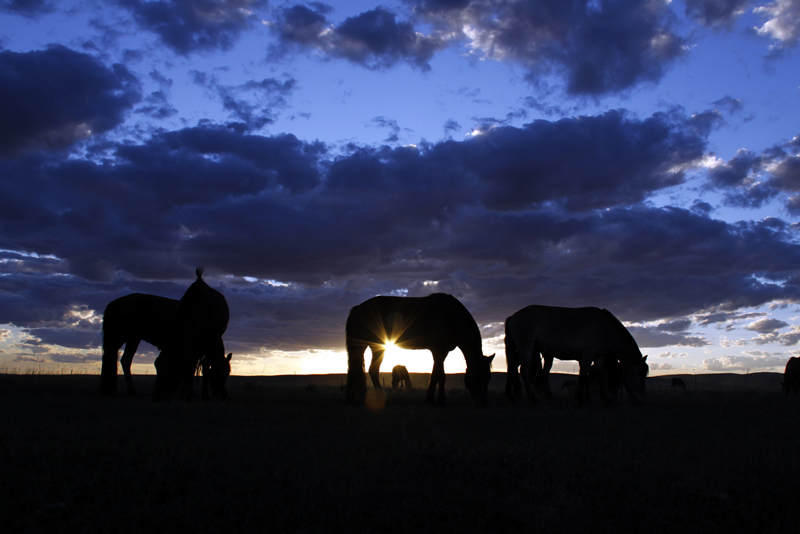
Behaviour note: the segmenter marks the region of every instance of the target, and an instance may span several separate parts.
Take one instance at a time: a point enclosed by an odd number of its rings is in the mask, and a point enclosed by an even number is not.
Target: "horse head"
[[[645,396],[645,379],[649,372],[649,367],[646,362],[647,356],[639,358],[635,358],[635,361],[623,363],[623,383],[631,399],[635,403],[639,403],[643,401]]]
[[[231,372],[231,367],[230,362],[232,358],[232,353],[229,353],[225,358],[223,350],[222,354],[210,354],[203,358],[202,365],[203,378],[207,381],[211,391],[211,396],[224,401],[229,399],[225,385],[225,383]],[[204,396],[206,395],[205,386],[204,388]]]
[[[491,367],[495,354],[489,356],[482,355],[468,363],[464,379],[465,385],[470,392],[473,399],[478,406],[484,407],[488,405],[488,385],[491,379]]]

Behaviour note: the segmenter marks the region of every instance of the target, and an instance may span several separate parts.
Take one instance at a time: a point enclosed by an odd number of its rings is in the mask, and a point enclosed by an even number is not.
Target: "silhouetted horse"
[[[788,396],[790,392],[796,397],[800,391],[800,358],[796,357],[791,357],[788,361],[785,367],[784,380],[781,384],[783,392]]]
[[[101,395],[110,396],[115,394],[117,386],[117,358],[120,347],[125,346],[120,362],[123,372],[129,397],[136,395],[131,374],[132,361],[141,341],[149,343],[160,349],[164,348],[170,333],[169,326],[179,301],[174,299],[149,294],[135,293],[116,299],[108,304],[104,312],[102,325],[103,339],[103,352],[101,370],[101,386],[99,391]],[[224,346],[221,339],[219,345],[203,359],[203,384],[204,398],[208,398],[209,385],[214,398],[226,399],[225,382],[230,373],[230,355],[224,364]]]
[[[102,327],[103,339],[103,352],[101,370],[101,382],[100,393],[109,396],[116,392],[117,384],[117,358],[120,347],[126,346],[120,361],[127,386],[127,394],[132,396],[136,394],[130,371],[133,358],[142,339],[158,348],[163,348],[169,335],[169,324],[179,301],[154,295],[135,293],[117,299],[109,303],[104,311]]]
[[[487,405],[488,385],[491,378],[491,363],[494,356],[483,356],[480,331],[469,311],[453,296],[439,293],[423,297],[404,297],[382,296],[374,297],[351,309],[346,322],[346,341],[348,356],[348,373],[346,399],[350,402],[363,402],[366,394],[364,355],[367,347],[371,348],[372,356],[369,372],[374,389],[378,394],[382,393],[379,377],[380,366],[384,356],[386,341],[392,341],[399,347],[406,349],[426,349],[431,351],[434,361],[430,384],[427,393],[427,403],[436,403],[435,390],[439,385],[438,404],[445,404],[445,382],[444,361],[448,353],[458,347],[463,352],[467,366],[464,383],[478,405]]]
[[[671,389],[675,390],[679,389],[684,390],[686,390],[686,386],[683,380],[680,378],[674,377],[676,378],[672,378],[671,383]]]
[[[577,386],[577,381],[573,379],[567,379],[562,383],[561,390],[568,390]]]
[[[190,399],[193,393],[192,379],[202,357],[215,349],[224,356],[224,348],[219,349],[218,346],[227,327],[229,319],[229,310],[225,297],[202,280],[202,268],[198,268],[196,272],[197,278],[191,285],[180,300],[169,323],[169,334],[159,356],[155,362],[157,373],[153,394],[154,401],[170,400],[177,393],[181,398]]]
[[[406,367],[402,365],[396,365],[392,370],[392,387],[395,391],[399,386],[404,385],[406,389],[411,389],[412,385],[408,371]]]
[[[575,396],[581,403],[585,402],[590,380],[590,368],[595,363],[594,374],[600,385],[600,396],[605,401],[610,401],[608,376],[605,369],[606,362],[619,361],[622,367],[622,382],[634,402],[640,402],[645,396],[645,379],[649,369],[635,341],[625,327],[609,311],[596,308],[566,308],[532,305],[520,310],[507,319],[505,325],[505,340],[508,369],[506,392],[512,400],[520,397],[520,374],[528,396],[535,401],[530,382],[530,369],[534,368],[539,375],[537,361],[540,353],[551,359],[576,360],[580,363],[580,372]]]

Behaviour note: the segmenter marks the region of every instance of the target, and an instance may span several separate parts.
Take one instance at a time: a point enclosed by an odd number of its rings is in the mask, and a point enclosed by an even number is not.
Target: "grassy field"
[[[503,375],[493,377],[489,409],[475,409],[459,376],[448,376],[448,407],[432,408],[424,405],[424,388],[387,394],[387,407],[378,412],[343,404],[343,376],[231,377],[231,403],[177,402],[156,406],[148,397],[97,398],[98,376],[0,375],[0,395],[4,408],[0,424],[0,529],[4,532],[319,532],[345,529],[349,532],[575,532],[789,532],[800,520],[797,501],[800,476],[800,399],[782,397],[776,374],[683,377],[688,391],[670,391],[668,378],[649,378],[647,404],[633,407],[626,400],[607,407],[596,400],[581,408],[558,389],[564,376],[552,376],[555,398],[549,402],[509,404],[502,395]],[[137,376],[140,392],[151,392],[153,377]],[[426,384],[426,375],[412,375],[416,386]]]

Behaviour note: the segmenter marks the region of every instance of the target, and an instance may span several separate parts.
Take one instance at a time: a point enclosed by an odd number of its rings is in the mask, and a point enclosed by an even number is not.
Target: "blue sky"
[[[420,295],[443,290],[462,300],[482,327],[486,353],[501,352],[504,319],[528,304],[606,307],[628,325],[655,373],[780,371],[800,342],[800,121],[800,1],[691,0],[687,2],[617,1],[408,0],[403,2],[278,3],[252,0],[96,1],[0,0],[0,369],[98,372],[101,317],[108,301],[138,291],[180,299],[201,264],[210,284],[225,293],[233,313],[225,340],[238,375],[346,371],[343,327],[349,308],[377,294]],[[384,361],[384,371],[397,362],[424,373],[433,365],[428,353],[399,353]],[[153,373],[154,348],[143,344],[133,370]],[[447,372],[463,370],[464,360],[457,353],[447,359]],[[556,363],[556,371],[575,371],[575,363]]]

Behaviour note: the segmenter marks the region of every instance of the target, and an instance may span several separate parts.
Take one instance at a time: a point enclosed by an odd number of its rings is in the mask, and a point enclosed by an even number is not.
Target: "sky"
[[[109,301],[137,291],[179,299],[203,265],[207,282],[226,296],[232,317],[224,339],[236,374],[345,373],[344,324],[350,308],[376,295],[453,294],[466,305],[481,328],[485,354],[498,353],[493,369],[504,371],[503,321],[528,304],[605,307],[625,323],[648,358],[652,374],[780,371],[800,345],[800,0],[755,1],[735,0],[424,0],[305,3],[252,0],[0,0],[0,372],[99,373],[102,314]],[[433,360],[425,350],[388,353],[382,370],[401,362],[413,372],[430,372]],[[142,342],[133,372],[154,374],[155,348]],[[446,361],[447,373],[464,371],[465,362],[457,350]],[[555,362],[555,372],[577,372],[575,362]]]

